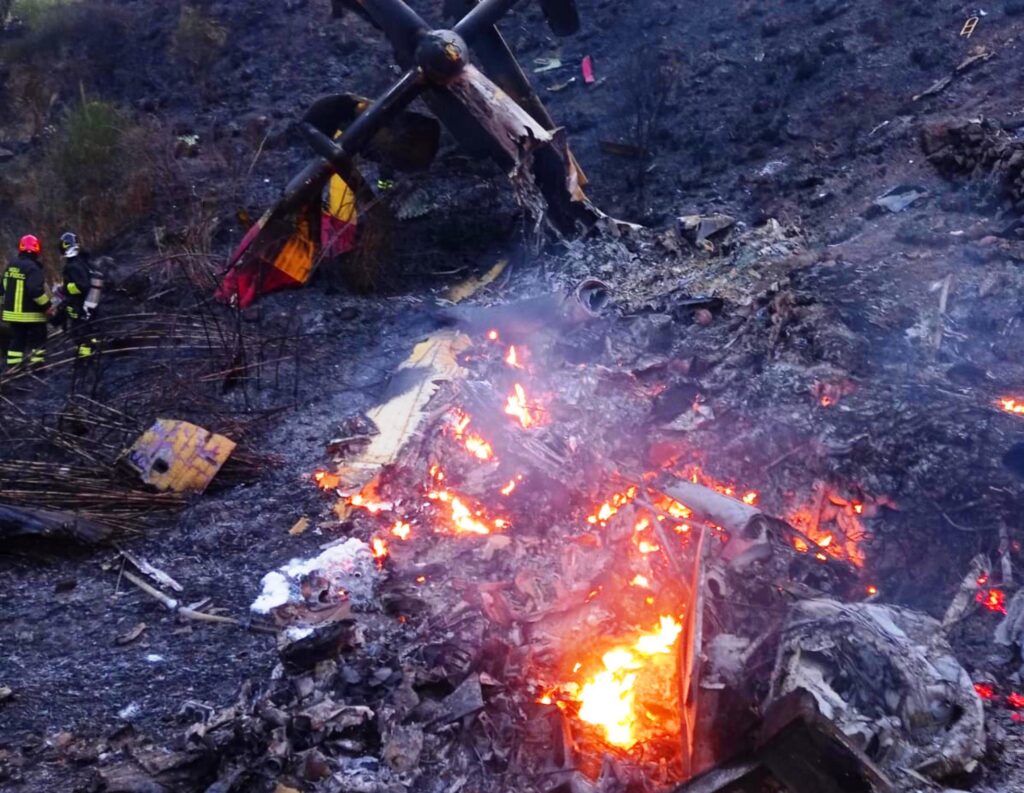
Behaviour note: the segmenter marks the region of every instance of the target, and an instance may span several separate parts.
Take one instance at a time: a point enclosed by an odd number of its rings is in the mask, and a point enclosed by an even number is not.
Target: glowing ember
[[[750,491],[745,494],[741,500],[746,504],[752,506],[757,503],[758,499],[758,493],[755,491]]]
[[[518,475],[509,481],[500,491],[502,495],[509,496],[516,489],[518,482],[521,482],[523,478],[522,475]]]
[[[386,540],[379,537],[374,537],[371,541],[371,552],[373,557],[380,566],[389,555],[389,550]]]
[[[602,657],[603,669],[582,685],[576,698],[580,702],[579,719],[602,728],[609,744],[628,749],[639,740],[637,733],[638,710],[636,700],[636,687],[638,676],[648,670],[650,658],[657,656],[671,656],[673,647],[682,631],[681,625],[670,616],[661,616],[659,627],[650,633],[640,636],[634,644],[616,647],[606,652]]]
[[[411,525],[401,520],[397,520],[390,530],[391,534],[401,540],[407,540],[411,534]]]
[[[1024,415],[1024,402],[1014,398],[1002,398],[997,400],[997,404],[1005,411],[1017,415]]]
[[[658,552],[661,548],[656,544],[646,540],[642,540],[637,543],[638,550],[643,554],[648,554]]]
[[[498,331],[493,329],[487,332],[487,338],[491,341],[498,341],[499,337]]]
[[[330,490],[334,490],[340,487],[340,478],[338,475],[321,469],[314,472],[313,479],[317,486],[321,489],[326,491]]]
[[[507,354],[505,358],[505,363],[513,368],[522,368],[517,351],[515,346],[510,346]]]
[[[1006,603],[1006,595],[1002,590],[996,589],[980,590],[976,595],[976,601],[985,608],[993,612],[1003,614],[1007,614]]]
[[[831,397],[827,396],[822,396],[819,401],[821,407],[826,408],[833,406],[833,401]]]
[[[873,585],[869,585],[866,589],[867,594],[870,596],[876,596],[879,592],[878,588]]]
[[[530,428],[539,422],[539,412],[536,406],[530,406],[525,390],[521,384],[516,383],[513,388],[513,393],[508,396],[504,412],[516,419],[524,429]]]
[[[1011,707],[1017,709],[1024,708],[1024,695],[1014,692],[1007,696],[1007,704]]]
[[[833,535],[829,534],[824,537],[818,540],[817,543],[820,548],[828,548],[832,544],[834,539]]]
[[[994,686],[988,683],[974,683],[974,687],[979,696],[984,700],[992,700],[995,698],[996,694]]]
[[[650,589],[650,584],[649,579],[645,576],[638,574],[633,579],[630,584],[633,586]]]
[[[631,502],[636,498],[638,491],[637,486],[630,486],[625,492],[616,494],[608,501],[604,503],[591,515],[587,517],[587,522],[592,525],[600,524],[604,525],[606,521],[618,512],[620,508]],[[638,528],[637,531],[643,530]]]

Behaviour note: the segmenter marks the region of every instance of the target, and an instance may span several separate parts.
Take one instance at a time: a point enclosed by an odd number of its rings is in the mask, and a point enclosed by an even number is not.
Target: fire
[[[660,548],[657,544],[645,540],[641,540],[637,543],[637,547],[641,554],[647,554],[659,552]]]
[[[988,610],[1005,615],[1007,613],[1006,604],[1006,595],[1002,590],[996,589],[980,590],[976,595],[976,601]]]
[[[518,483],[523,479],[522,475],[518,475],[510,480],[500,491],[503,496],[509,496],[516,488]]]
[[[525,390],[521,384],[517,383],[513,387],[513,392],[508,396],[504,412],[517,420],[525,430],[539,422],[539,412],[536,406],[530,406]]]
[[[986,683],[974,683],[974,687],[979,696],[984,700],[993,700],[996,696],[995,688],[992,684]]]
[[[482,461],[493,459],[494,453],[489,443],[478,434],[467,432],[472,418],[459,408],[452,412],[452,429],[456,438],[473,456]]]
[[[636,697],[637,677],[649,671],[651,659],[658,656],[670,656],[683,627],[671,616],[662,616],[658,627],[651,632],[640,636],[634,644],[615,647],[602,656],[602,669],[582,685],[576,698],[580,704],[579,719],[603,729],[607,743],[627,749],[639,741],[637,724],[639,717]]]
[[[341,485],[340,477],[336,474],[321,469],[314,472],[313,477],[314,481],[319,489],[327,491],[337,489]]]
[[[829,534],[816,542],[820,548],[827,548],[832,545],[834,539],[833,535]]]
[[[391,534],[401,540],[407,540],[411,534],[412,529],[410,524],[401,520],[397,520],[390,530]]]
[[[373,558],[377,561],[378,565],[382,565],[390,553],[386,540],[379,537],[374,537],[371,541],[371,551]]]
[[[362,509],[373,515],[392,510],[394,506],[393,503],[382,500],[378,492],[378,483],[376,479],[365,486],[363,490],[347,499],[347,503],[351,506],[357,508]]]
[[[600,524],[603,525],[624,506],[630,503],[636,498],[638,491],[637,486],[631,486],[624,492],[613,495],[611,499],[600,505],[596,511],[587,518],[587,522],[592,525]],[[643,529],[636,529],[639,531]]]
[[[505,358],[505,362],[509,367],[521,369],[522,368],[515,345],[509,347],[508,353]]]
[[[1016,692],[1013,692],[1007,696],[1007,704],[1011,707],[1017,709],[1024,708],[1024,695]]]
[[[834,404],[832,398],[828,396],[822,396],[819,401],[821,407],[826,408],[830,407]]]
[[[749,506],[753,506],[757,503],[759,495],[756,491],[750,491],[743,496],[742,501]]]
[[[631,585],[634,586],[649,589],[650,587],[650,583],[649,579],[645,576],[638,574],[631,580]]]
[[[499,334],[497,330],[488,330],[487,336],[488,340],[496,342],[499,338]]]
[[[484,514],[482,508],[475,511],[470,509],[462,499],[448,490],[437,490],[428,492],[428,499],[448,506],[450,524],[455,528],[456,533],[483,535],[491,534],[493,530],[501,530],[507,526],[507,522],[501,519],[492,520],[490,525],[482,520]]]
[[[997,405],[1001,407],[1002,410],[1017,415],[1024,415],[1024,401],[1020,401],[1015,398],[1002,398],[997,401]]]
[[[869,585],[866,589],[868,596],[874,596],[878,595],[879,591],[878,587],[873,585]]]

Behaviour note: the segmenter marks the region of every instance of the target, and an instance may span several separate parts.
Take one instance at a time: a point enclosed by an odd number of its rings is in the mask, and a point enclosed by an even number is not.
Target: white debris
[[[141,708],[138,703],[133,702],[118,711],[118,718],[128,721],[134,718],[141,712]]]
[[[301,584],[303,579],[313,574],[323,577],[332,591],[345,594],[354,605],[368,604],[372,601],[374,585],[379,574],[369,546],[357,538],[351,538],[342,543],[330,546],[319,555],[309,559],[294,559],[278,569],[267,574],[262,580],[262,592],[250,607],[254,613],[265,614],[290,603],[302,602]]]
[[[150,663],[160,663],[166,660],[164,657],[158,654],[150,653],[145,656],[145,660]]]

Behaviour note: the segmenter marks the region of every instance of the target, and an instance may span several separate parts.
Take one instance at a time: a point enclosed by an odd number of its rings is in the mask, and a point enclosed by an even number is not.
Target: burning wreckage
[[[819,488],[809,505],[780,517],[761,511],[759,493],[708,476],[676,430],[679,421],[700,422],[708,410],[696,392],[669,426],[652,426],[649,412],[665,387],[636,367],[632,341],[601,332],[610,288],[590,279],[563,297],[545,296],[495,309],[455,306],[445,311],[446,324],[418,345],[394,375],[386,398],[330,445],[335,465],[310,477],[333,501],[333,528],[345,535],[311,559],[298,559],[265,575],[252,617],[276,627],[280,662],[267,686],[246,686],[234,707],[202,711],[176,751],[137,752],[130,763],[106,768],[106,790],[471,791],[479,790],[854,793],[941,789],[943,782],[970,774],[985,751],[983,699],[994,692],[974,683],[954,656],[946,634],[975,602],[1007,613],[1001,640],[1020,644],[1024,602],[984,588],[988,562],[979,559],[943,621],[881,602],[865,568],[864,542],[886,498]],[[451,31],[433,31],[400,0],[342,2],[386,33],[406,73],[375,103],[350,95],[325,99],[311,109],[302,126],[317,154],[237,249],[219,296],[244,307],[264,291],[304,282],[320,258],[346,253],[383,205],[354,162],[361,154],[397,170],[425,168],[436,153],[440,129],[434,119],[406,109],[418,96],[463,144],[494,157],[511,175],[517,199],[536,221],[572,237],[604,219],[582,196],[583,175],[494,25],[515,0],[445,5],[468,14]],[[572,0],[544,0],[543,7],[556,32],[571,33],[577,24]],[[589,345],[600,345],[621,368],[587,365]],[[468,63],[471,46],[482,67]]]
[[[109,790],[176,789],[247,790],[271,777],[279,788],[342,791],[457,790],[818,792],[935,789],[935,781],[968,773],[986,749],[982,698],[943,635],[974,602],[981,559],[942,623],[917,612],[879,603],[865,576],[861,544],[881,503],[821,493],[812,522],[797,513],[783,520],[761,511],[758,493],[710,478],[690,460],[691,449],[649,425],[650,401],[658,386],[616,370],[580,365],[560,343],[558,329],[574,324],[576,344],[601,337],[602,284],[591,281],[563,300],[540,298],[515,306],[516,312],[463,308],[457,327],[440,329],[418,346],[394,376],[392,394],[332,445],[337,464],[310,477],[333,501],[336,525],[346,537],[266,575],[252,611],[277,627],[281,664],[266,687],[246,689],[236,706],[203,716],[189,730],[184,749],[106,771]],[[519,317],[546,312],[546,329],[523,339]],[[1014,602],[1009,630],[1019,640],[1021,604]],[[482,335],[463,332],[484,317],[496,321]],[[628,338],[612,351],[630,360]]]

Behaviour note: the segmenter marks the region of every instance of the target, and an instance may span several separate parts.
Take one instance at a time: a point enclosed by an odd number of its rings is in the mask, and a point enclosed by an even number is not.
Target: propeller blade
[[[401,65],[407,68],[412,64],[412,57],[415,50],[417,39],[421,33],[431,30],[430,26],[411,8],[401,0],[343,0],[346,6],[352,8],[364,18],[368,18],[385,34],[398,54]]]

